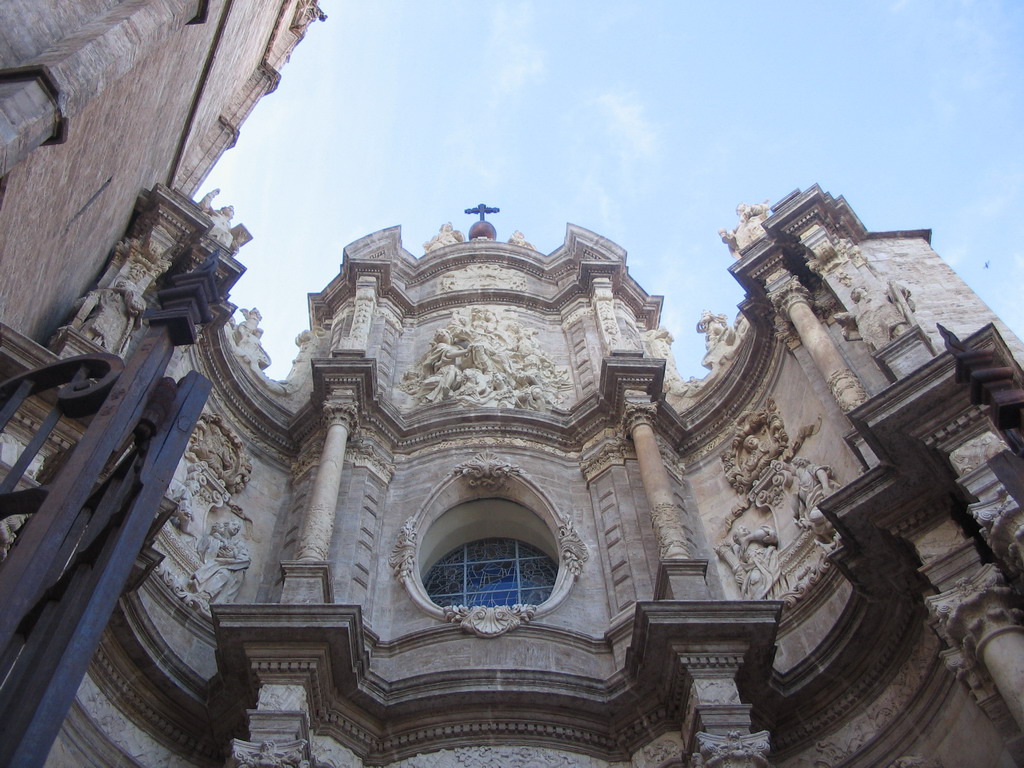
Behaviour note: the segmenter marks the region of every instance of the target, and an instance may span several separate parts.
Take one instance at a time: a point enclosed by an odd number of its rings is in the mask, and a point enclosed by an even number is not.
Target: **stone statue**
[[[723,240],[729,247],[730,251],[735,258],[739,258],[742,250],[761,238],[766,234],[762,223],[770,214],[770,204],[767,199],[764,203],[750,204],[740,203],[737,207],[736,212],[739,217],[739,222],[736,228],[730,231],[720,228],[719,233]]]
[[[238,357],[249,365],[258,375],[271,364],[271,359],[262,346],[260,340],[264,332],[259,326],[262,316],[256,307],[250,309],[239,309],[245,320],[239,324],[233,323],[229,337]]]
[[[448,222],[441,226],[437,235],[427,242],[423,244],[424,253],[428,253],[439,248],[465,241],[465,236],[459,231],[454,229],[452,223]]]
[[[0,519],[0,563],[5,560],[10,549],[13,545],[17,537],[18,532],[28,519],[29,514],[15,514]]]
[[[854,304],[851,312],[836,313],[835,317],[844,330],[844,334],[848,340],[855,339],[854,330],[875,351],[909,330],[910,325],[904,314],[888,296],[879,296],[874,292],[861,287],[854,287],[849,296]]]
[[[511,244],[527,248],[533,250],[537,250],[534,246],[526,240],[524,235],[520,230],[515,230],[510,237],[508,241]]]
[[[712,372],[712,377],[720,373],[737,356],[742,338],[747,328],[747,321],[741,314],[734,325],[729,325],[724,314],[714,314],[705,309],[697,326],[697,331],[706,334],[706,352],[701,364]]]
[[[793,505],[793,511],[798,527],[811,531],[820,542],[828,543],[833,540],[835,531],[831,523],[817,507],[820,502],[838,488],[832,468],[824,465],[817,465],[802,457],[795,457],[789,461],[789,467],[792,472],[796,489]]]
[[[215,602],[230,602],[234,600],[241,586],[245,572],[251,562],[249,551],[243,542],[237,538],[242,528],[237,521],[231,520],[214,523],[207,541],[201,553],[204,563],[193,573],[187,589],[208,605]]]
[[[778,552],[779,539],[775,531],[769,525],[763,525],[753,531],[740,524],[733,533],[731,543],[723,542],[716,547],[716,552],[732,569],[737,583],[744,596],[750,599],[762,599],[767,595],[780,574]]]
[[[126,277],[119,277],[111,287],[95,289],[86,294],[75,306],[75,316],[70,325],[86,337],[113,354],[121,355],[125,350],[133,332],[141,326],[141,320],[146,308],[139,286]]]

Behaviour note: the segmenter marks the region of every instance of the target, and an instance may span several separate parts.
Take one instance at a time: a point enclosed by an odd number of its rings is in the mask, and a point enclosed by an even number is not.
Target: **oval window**
[[[558,572],[558,566],[553,559],[539,549],[520,540],[509,538],[485,538],[463,544],[450,551],[428,569],[423,584],[430,599],[439,606],[464,605],[468,607],[483,606],[539,605],[550,597]]]

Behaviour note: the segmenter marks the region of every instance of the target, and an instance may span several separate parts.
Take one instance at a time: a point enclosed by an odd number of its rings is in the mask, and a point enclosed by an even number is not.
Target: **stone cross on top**
[[[491,223],[485,220],[485,214],[491,214],[500,212],[500,209],[496,207],[488,207],[484,202],[473,208],[468,208],[464,211],[467,214],[479,213],[479,220],[473,224],[469,231],[469,240],[483,238],[492,240],[496,239],[496,230]]]
[[[496,207],[488,207],[485,203],[480,203],[477,207],[465,209],[465,213],[468,214],[478,213],[480,217],[480,221],[485,221],[485,214],[491,214],[500,212],[500,209]]]

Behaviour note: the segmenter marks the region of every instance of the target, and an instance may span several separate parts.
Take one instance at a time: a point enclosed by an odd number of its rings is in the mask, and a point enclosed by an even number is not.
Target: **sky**
[[[773,201],[814,184],[847,200],[869,231],[933,229],[932,245],[1019,335],[1024,325],[1024,2],[949,0],[715,2],[567,0],[514,1],[319,0],[329,20],[309,26],[275,92],[263,98],[196,197],[220,187],[216,205],[230,205],[255,238],[238,253],[248,270],[230,296],[238,307],[259,307],[272,378],[284,378],[296,353],[294,337],[309,326],[306,295],[321,290],[337,274],[345,245],[382,228],[401,225],[403,246],[415,255],[446,221],[465,232],[475,218],[462,212],[482,201],[502,210],[491,219],[502,242],[516,229],[545,254],[562,245],[568,222],[590,229],[626,248],[629,271],[647,292],[665,296],[662,323],[672,334],[680,374],[702,377],[703,336],[694,330],[703,308],[734,317],[743,292],[726,270],[733,261],[717,230],[735,227],[737,203]]]

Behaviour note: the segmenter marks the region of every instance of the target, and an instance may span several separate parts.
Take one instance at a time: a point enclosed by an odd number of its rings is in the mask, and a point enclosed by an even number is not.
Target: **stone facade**
[[[221,305],[198,343],[172,362],[174,376],[196,369],[214,382],[213,392],[161,506],[166,519],[106,632],[49,757],[48,766],[275,766],[445,768],[449,766],[886,768],[1024,765],[1024,633],[1021,594],[1024,485],[1018,415],[993,422],[955,377],[960,370],[936,330],[940,322],[990,359],[986,406],[1022,384],[1023,346],[931,250],[928,231],[869,232],[844,200],[813,187],[778,201],[739,205],[737,226],[720,230],[746,297],[737,316],[694,310],[695,330],[706,338],[705,378],[680,378],[660,319],[662,302],[630,277],[623,248],[570,224],[563,245],[544,255],[516,231],[507,243],[468,238],[448,224],[413,253],[393,227],[348,245],[339,275],[310,299],[310,321],[287,379],[268,379],[259,312]],[[237,254],[249,237],[227,206],[189,199],[320,11],[314,0],[85,0],[75,3],[17,0],[3,14],[48,19],[49,24],[10,24],[0,65],[0,270],[0,379],[78,353],[132,355],[162,282],[220,252],[219,281],[227,289],[244,271]],[[480,541],[525,544],[550,578],[541,586],[517,574],[515,596],[441,592],[428,585],[436,563]],[[83,427],[64,418],[53,431],[21,484],[45,485]],[[30,400],[0,439],[0,462],[14,465],[46,409]],[[24,514],[0,520],[0,564],[17,541]]]
[[[170,520],[157,536],[153,575],[124,596],[50,756],[49,766],[562,766],[656,768],[671,766],[1007,766],[1023,764],[1019,523],[1024,473],[1001,432],[970,399],[933,328],[941,321],[1002,361],[1001,375],[1021,382],[1017,338],[990,325],[994,319],[928,247],[928,232],[870,233],[844,202],[812,187],[748,217],[730,270],[748,291],[737,321],[705,310],[695,329],[708,337],[708,376],[682,383],[659,321],[662,301],[632,281],[621,248],[570,224],[564,244],[548,255],[516,243],[448,238],[411,253],[394,227],[348,245],[339,275],[310,300],[310,323],[287,381],[271,381],[262,370],[256,314],[237,326],[223,307],[218,325],[176,363],[177,374],[194,367],[215,382],[213,393],[164,501]],[[47,351],[8,327],[0,350],[4,371],[94,349],[131,353],[137,315],[170,265],[200,258],[224,243],[202,225],[209,207],[160,187],[144,195],[106,273]],[[432,598],[426,584],[430,567],[454,547],[485,538],[522,541],[550,558],[555,577],[543,597],[484,603]],[[5,462],[17,458],[19,431],[5,438]],[[228,282],[242,270],[230,254],[220,269]],[[55,456],[76,438],[71,427],[48,452]],[[4,549],[17,545],[16,520],[4,530]]]

